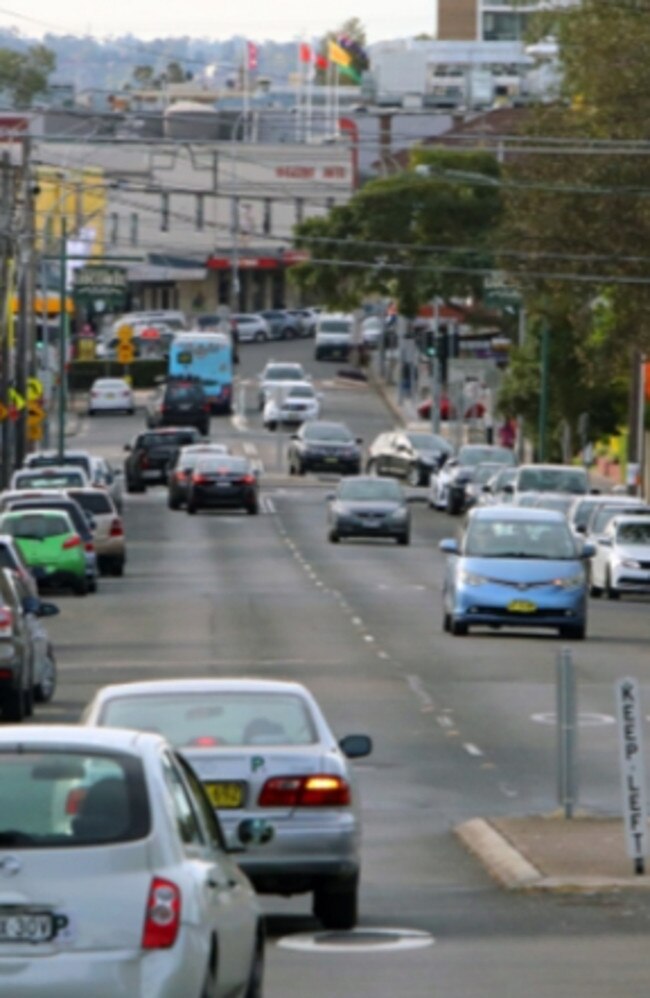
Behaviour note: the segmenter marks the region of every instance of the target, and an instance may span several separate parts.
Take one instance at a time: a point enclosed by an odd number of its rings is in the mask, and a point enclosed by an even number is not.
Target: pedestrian
[[[502,447],[513,449],[515,445],[516,439],[517,429],[515,420],[511,417],[507,417],[499,428],[498,433],[499,442]]]

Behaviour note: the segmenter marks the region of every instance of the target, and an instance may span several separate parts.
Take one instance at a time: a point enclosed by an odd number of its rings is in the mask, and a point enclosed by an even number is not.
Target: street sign
[[[0,402],[0,422],[5,420],[9,414],[9,410],[7,406]]]
[[[9,401],[12,407],[18,412],[25,408],[26,402],[25,398],[16,390],[10,387],[8,394]]]
[[[122,364],[129,364],[133,361],[135,352],[134,349],[133,344],[129,342],[119,342],[116,353],[117,361]]]
[[[634,869],[637,874],[644,874],[647,845],[647,813],[643,737],[643,725],[639,685],[636,679],[627,677],[618,681],[616,685],[616,711],[618,720],[623,816],[628,856],[634,861]]]
[[[101,302],[101,312],[109,306],[116,311],[125,305],[128,287],[128,275],[125,267],[100,265],[85,265],[75,269],[73,293],[76,301],[82,304],[92,304],[96,307],[97,303]]]
[[[133,337],[134,333],[133,326],[125,324],[118,328],[117,333],[117,338],[120,343],[127,343],[131,341]]]
[[[41,405],[40,401],[33,401],[28,403],[28,422],[33,421],[39,423],[43,422],[45,420],[46,416],[45,412]]]
[[[31,442],[40,442],[43,438],[44,432],[42,420],[38,420],[30,416],[27,421],[27,439]]]
[[[37,401],[43,397],[44,391],[42,382],[37,377],[30,377],[27,381],[27,396],[28,402]]]

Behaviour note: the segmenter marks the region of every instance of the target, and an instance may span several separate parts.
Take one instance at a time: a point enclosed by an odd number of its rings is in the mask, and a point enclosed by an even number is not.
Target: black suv
[[[201,383],[197,380],[189,379],[175,379],[168,381],[155,390],[147,404],[146,422],[149,428],[168,426],[195,426],[204,436],[209,434],[210,406]]]
[[[124,449],[129,453],[124,462],[124,471],[127,491],[130,493],[146,491],[147,485],[167,481],[169,468],[174,461],[179,448],[201,442],[202,437],[198,429],[191,427],[167,427],[156,430],[140,433],[131,444],[126,444]]]
[[[410,486],[428,485],[432,473],[440,467],[453,452],[453,447],[441,436],[423,430],[400,429],[379,434],[370,446],[366,468],[368,474],[386,475],[405,478]]]

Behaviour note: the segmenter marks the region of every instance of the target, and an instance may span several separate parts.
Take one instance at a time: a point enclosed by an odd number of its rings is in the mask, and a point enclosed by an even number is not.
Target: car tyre
[[[458,500],[452,496],[451,492],[449,492],[447,497],[446,506],[446,510],[449,515],[460,515],[462,507]]]
[[[2,703],[2,713],[5,720],[15,722],[19,722],[23,720],[26,714],[25,707],[25,695],[23,689],[19,690],[13,690],[5,694],[5,697]]]
[[[451,633],[451,617],[448,612],[443,610],[443,618],[442,625],[444,633]]]
[[[408,546],[410,543],[410,532],[407,531],[399,536],[397,540],[398,545],[403,546]]]
[[[277,428],[277,422],[275,421],[269,421],[267,424],[267,428],[271,431],[275,431]]]
[[[569,640],[584,640],[586,636],[586,623],[582,622],[581,624],[573,625],[564,625],[559,628],[560,637]]]
[[[258,515],[259,511],[259,505],[257,501],[254,504],[247,507],[247,513],[250,515]]]
[[[34,701],[39,704],[43,703],[47,703],[51,701],[55,693],[57,681],[57,669],[55,656],[52,649],[48,647],[46,663],[40,682],[34,685]]]
[[[450,622],[450,630],[452,635],[457,636],[466,636],[468,633],[468,624],[464,621],[457,620],[452,618]]]
[[[87,592],[92,594],[97,592],[98,586],[96,577],[92,577],[94,578],[89,579],[87,583]]]
[[[605,588],[608,601],[609,600],[618,600],[620,596],[620,592],[612,586],[611,581],[611,574],[608,569],[606,577]]]
[[[114,577],[122,577],[124,573],[124,561],[116,559],[113,563],[111,567],[111,575]]]
[[[34,706],[34,693],[33,684],[30,684],[29,689],[23,692],[23,696],[25,708],[25,716],[30,718],[33,714]]]
[[[188,501],[186,508],[187,514],[191,515],[195,515],[197,511],[197,507],[195,503]]]
[[[147,490],[142,482],[137,482],[132,479],[127,478],[126,483],[126,488],[128,493],[141,493]]]
[[[86,596],[89,590],[88,582],[86,578],[82,578],[84,579],[75,580],[72,585],[72,588],[76,596]]]
[[[589,593],[591,597],[596,598],[600,598],[603,592],[602,588],[593,584],[589,587]]]
[[[167,505],[170,510],[176,510],[180,509],[181,504],[180,504],[179,500],[170,493],[168,497],[168,501]]]
[[[350,930],[356,926],[358,914],[358,885],[356,879],[352,884],[340,889],[333,889],[327,886],[317,888],[314,892],[313,910],[315,917],[319,919],[324,928],[330,930]]]
[[[263,998],[264,960],[264,943],[262,938],[258,938],[255,945],[255,951],[253,957],[248,985],[244,998]]]
[[[340,537],[336,530],[331,530],[328,535],[328,540],[329,538],[330,543],[339,543]]]

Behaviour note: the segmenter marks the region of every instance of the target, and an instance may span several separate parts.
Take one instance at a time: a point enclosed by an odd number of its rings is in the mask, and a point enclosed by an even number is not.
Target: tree
[[[30,106],[35,98],[47,90],[49,77],[55,68],[56,60],[53,52],[42,45],[35,45],[23,53],[7,48],[0,48],[0,89],[8,93],[14,105],[20,108]]]
[[[302,289],[320,297],[329,307],[356,308],[367,295],[376,294],[397,298],[401,314],[412,318],[433,295],[445,297],[475,295],[481,286],[481,277],[470,271],[491,263],[490,239],[495,230],[501,211],[498,183],[499,165],[491,153],[442,150],[417,150],[412,159],[411,168],[397,175],[368,182],[345,206],[337,206],[325,217],[310,219],[296,227],[296,246],[309,250],[312,259],[291,269],[291,277]],[[485,177],[484,185],[459,180],[457,174]]]

